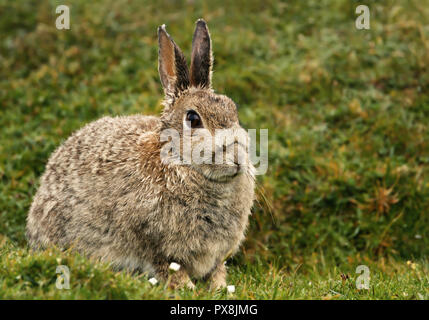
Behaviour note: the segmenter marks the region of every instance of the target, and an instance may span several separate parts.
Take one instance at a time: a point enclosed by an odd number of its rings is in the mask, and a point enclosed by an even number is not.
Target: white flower
[[[235,291],[235,286],[233,285],[228,285],[227,287],[227,291],[230,293],[234,293]]]
[[[159,281],[155,278],[153,277],[148,280],[152,285],[156,285],[158,282]]]
[[[180,269],[180,265],[174,262],[172,262],[169,267],[169,269],[175,272],[176,272]]]

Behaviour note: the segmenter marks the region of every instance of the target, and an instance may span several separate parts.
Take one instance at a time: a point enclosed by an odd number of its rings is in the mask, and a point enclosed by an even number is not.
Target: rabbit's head
[[[164,109],[161,119],[162,125],[161,134],[170,131],[167,136],[174,136],[171,132],[175,131],[177,139],[170,140],[174,148],[168,154],[183,164],[188,165],[204,174],[206,178],[217,181],[225,181],[233,178],[241,172],[250,173],[252,167],[249,163],[247,155],[248,137],[246,132],[240,127],[236,104],[229,98],[223,95],[215,94],[211,87],[211,78],[213,59],[212,55],[210,34],[205,21],[199,19],[196,23],[192,44],[191,64],[189,69],[182,52],[166,31],[164,26],[158,27],[159,47],[159,72],[165,94]]]

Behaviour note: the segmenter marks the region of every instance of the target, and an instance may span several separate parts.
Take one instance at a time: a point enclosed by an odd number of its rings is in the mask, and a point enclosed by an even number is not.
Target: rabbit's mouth
[[[195,166],[200,173],[202,173],[205,178],[213,182],[220,182],[224,183],[232,180],[243,172],[243,167],[237,163],[235,163],[231,165],[223,164],[219,165],[217,164],[213,164],[201,165]]]

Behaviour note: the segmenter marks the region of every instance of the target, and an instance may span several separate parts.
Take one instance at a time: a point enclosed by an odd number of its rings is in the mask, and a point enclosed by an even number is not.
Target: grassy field
[[[200,299],[429,299],[429,7],[427,1],[365,1],[371,12],[371,30],[357,30],[355,8],[360,2],[350,0],[314,1],[209,1],[112,1],[0,1],[0,298],[145,299],[157,298]],[[162,91],[157,72],[157,26],[166,23],[169,32],[188,57],[195,20],[201,16],[208,22],[212,36],[215,60],[214,87],[217,92],[227,94],[238,103],[241,122],[246,128],[269,128],[269,165],[267,174],[258,178],[258,201],[255,205],[247,238],[240,253],[228,262],[230,275],[227,282],[236,286],[236,294],[207,291],[204,284],[198,284],[197,290],[169,291],[161,284],[153,286],[142,276],[111,272],[107,266],[91,262],[73,253],[54,251],[29,253],[24,235],[25,219],[49,154],[76,129],[104,115],[160,114]],[[60,4],[71,5],[71,30],[55,29],[55,7]],[[71,270],[70,291],[55,288],[57,265],[67,265]],[[370,290],[358,290],[355,285],[358,265],[367,265],[370,271]]]

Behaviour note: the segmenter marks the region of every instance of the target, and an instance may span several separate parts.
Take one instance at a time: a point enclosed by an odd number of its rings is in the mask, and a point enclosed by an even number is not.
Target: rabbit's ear
[[[190,72],[191,84],[196,87],[209,88],[211,87],[211,76],[213,59],[212,56],[211,44],[211,40],[209,32],[207,25],[205,21],[200,18],[196,23],[196,27],[193,38],[192,45],[192,51]]]
[[[159,53],[158,68],[160,77],[166,96],[172,98],[178,95],[182,91],[189,87],[189,72],[185,57],[180,49],[167,32],[164,24],[158,28]]]

